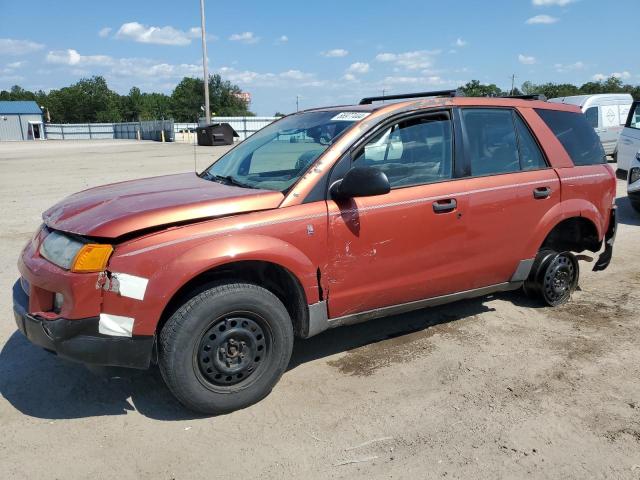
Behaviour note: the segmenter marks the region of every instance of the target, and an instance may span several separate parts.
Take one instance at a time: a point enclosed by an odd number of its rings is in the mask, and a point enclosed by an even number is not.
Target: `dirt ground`
[[[609,270],[595,275],[583,261],[580,288],[570,304],[558,309],[538,308],[519,293],[502,294],[330,331],[308,341],[297,342],[290,368],[270,396],[255,406],[225,416],[205,418],[189,414],[170,396],[158,373],[108,369],[92,370],[57,358],[28,343],[14,327],[10,290],[17,276],[16,260],[21,248],[39,224],[42,210],[76,190],[123,179],[193,170],[193,146],[121,141],[0,144],[0,291],[0,428],[0,478],[118,478],[122,479],[251,478],[461,478],[640,479],[640,254],[640,215],[633,213],[619,181],[620,224],[613,262]],[[222,151],[202,146],[198,151],[200,169]]]

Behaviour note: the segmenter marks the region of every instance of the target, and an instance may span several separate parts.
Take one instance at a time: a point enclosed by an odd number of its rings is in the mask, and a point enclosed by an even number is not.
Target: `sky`
[[[639,0],[505,0],[487,1],[373,0],[275,1],[253,0],[233,1],[205,0],[207,41],[210,72],[219,73],[252,95],[251,110],[260,115],[295,112],[297,96],[300,108],[357,102],[362,96],[455,88],[473,79],[510,89],[513,74],[517,86],[525,81],[582,83],[615,75],[627,83],[640,84],[640,52],[636,42],[640,4]],[[31,90],[62,88],[84,77],[103,74],[111,88],[124,95],[134,85],[143,91],[170,93],[183,76],[202,76],[199,0],[110,1],[47,0],[0,0],[0,91],[16,84]]]

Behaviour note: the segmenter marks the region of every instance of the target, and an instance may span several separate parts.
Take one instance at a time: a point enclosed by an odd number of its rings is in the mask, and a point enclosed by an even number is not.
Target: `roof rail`
[[[547,97],[543,94],[531,94],[527,95],[507,95],[499,98],[509,98],[527,100],[534,100],[547,101]]]
[[[375,101],[396,100],[430,97],[454,97],[459,95],[458,90],[440,90],[442,91],[422,92],[403,94],[381,96],[367,97],[362,99],[359,103],[361,105],[367,105],[371,104]]]

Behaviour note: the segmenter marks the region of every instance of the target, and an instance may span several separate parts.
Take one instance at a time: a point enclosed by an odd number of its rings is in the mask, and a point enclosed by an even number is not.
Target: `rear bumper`
[[[593,268],[593,271],[603,271],[608,267],[611,261],[613,252],[613,244],[614,244],[617,231],[617,208],[614,206],[611,210],[609,223],[604,240],[604,250],[600,255],[596,263]]]
[[[93,365],[114,366],[143,369],[148,368],[151,361],[154,343],[154,336],[120,337],[112,337],[98,333],[99,323],[99,317],[69,320],[64,318],[48,320],[32,315],[28,313],[29,298],[18,281],[13,286],[13,303],[14,317],[19,330],[34,344],[70,360]]]

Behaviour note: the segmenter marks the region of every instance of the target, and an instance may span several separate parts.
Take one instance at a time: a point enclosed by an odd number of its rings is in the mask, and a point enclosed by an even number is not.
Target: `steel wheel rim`
[[[249,382],[257,378],[268,360],[271,350],[271,333],[265,321],[259,316],[250,312],[234,312],[215,319],[203,332],[194,354],[194,369],[203,383],[209,387],[230,387]]]
[[[553,303],[561,301],[570,295],[575,283],[576,273],[576,268],[574,263],[570,257],[566,255],[556,255],[546,270],[543,285],[544,293],[548,300]]]

